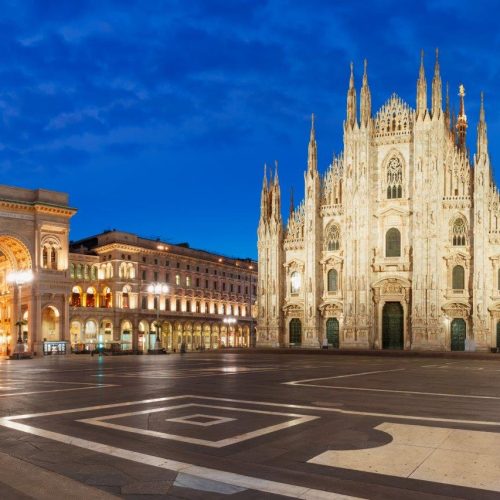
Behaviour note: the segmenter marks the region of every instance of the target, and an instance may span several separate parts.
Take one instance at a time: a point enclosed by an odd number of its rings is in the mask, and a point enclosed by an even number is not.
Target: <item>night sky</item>
[[[367,58],[374,113],[394,91],[413,107],[421,47],[425,50],[429,103],[435,47],[439,47],[443,82],[449,81],[452,102],[457,110],[459,82],[466,86],[466,111],[469,121],[469,146],[474,150],[480,91],[484,90],[492,161],[500,170],[500,47],[499,2],[438,0],[425,2],[379,1],[184,0],[174,1],[28,1],[0,1],[0,111],[2,117],[0,139],[0,183],[31,188],[41,187],[69,192],[71,205],[80,210],[72,221],[72,240],[115,228],[171,242],[188,242],[193,246],[241,257],[256,257],[256,238],[263,165],[278,159],[285,219],[288,212],[290,187],[294,186],[296,204],[302,198],[311,112],[315,112],[320,171],[325,171],[333,154],[341,151],[350,60],[354,61],[359,96],[363,58]]]

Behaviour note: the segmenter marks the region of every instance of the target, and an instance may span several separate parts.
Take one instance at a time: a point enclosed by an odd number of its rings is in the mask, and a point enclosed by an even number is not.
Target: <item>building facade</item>
[[[108,231],[93,237],[75,242],[71,245],[69,276],[71,281],[70,312],[70,339],[73,346],[82,348],[97,344],[114,345],[122,350],[146,352],[159,347],[178,351],[183,343],[187,350],[214,349],[225,347],[249,347],[253,341],[252,331],[254,326],[251,311],[256,295],[257,264],[249,259],[235,259],[191,248],[187,244],[175,245],[139,237],[134,234],[118,231]],[[167,285],[167,289],[156,293],[150,286],[161,283]]]
[[[270,180],[264,175],[258,231],[259,272],[257,346],[318,346],[328,344],[341,349],[485,350],[500,347],[500,260],[499,193],[491,174],[484,106],[482,97],[474,156],[470,154],[466,145],[467,122],[464,87],[459,88],[460,110],[456,119],[450,112],[448,91],[443,111],[440,69],[436,53],[429,108],[423,55],[418,78],[415,110],[393,94],[373,117],[371,107],[371,97],[365,65],[359,102],[359,113],[352,66],[347,98],[343,153],[334,159],[324,175],[318,172],[314,119],[311,127],[305,183],[305,197],[298,207],[292,206],[286,229],[282,221],[279,183],[277,173]]]
[[[101,346],[132,352],[146,352],[159,349],[178,350],[182,343],[187,350],[229,347],[246,347],[254,343],[254,324],[251,313],[256,294],[257,264],[249,259],[236,259],[200,250],[191,249],[187,244],[174,245],[156,240],[148,240],[126,232],[110,231],[73,243],[69,242],[69,223],[76,210],[68,205],[68,197],[65,193],[0,186],[0,354],[13,354],[20,333],[26,350],[40,354],[48,349],[88,350]],[[19,286],[8,281],[11,271],[32,271],[33,280]],[[158,296],[150,285],[161,283]]]

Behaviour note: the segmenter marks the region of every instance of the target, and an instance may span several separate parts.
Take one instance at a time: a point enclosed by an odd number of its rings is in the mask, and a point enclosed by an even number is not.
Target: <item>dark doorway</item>
[[[327,340],[328,344],[335,348],[339,348],[339,323],[337,318],[329,318],[326,323],[326,328]]]
[[[403,324],[404,316],[402,306],[400,302],[386,302],[383,308],[382,331],[382,345],[383,349],[387,349],[402,350],[404,347],[404,322]]]
[[[301,345],[301,322],[299,319],[295,318],[290,321],[289,328],[289,339],[290,345]]]
[[[451,323],[451,351],[465,351],[466,328],[466,324],[464,319],[460,318],[454,318]]]

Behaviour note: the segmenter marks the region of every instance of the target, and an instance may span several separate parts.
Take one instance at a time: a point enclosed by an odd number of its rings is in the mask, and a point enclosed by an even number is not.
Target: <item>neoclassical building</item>
[[[26,351],[39,353],[64,349],[88,350],[100,345],[128,352],[147,352],[151,349],[179,349],[182,343],[188,349],[215,349],[223,347],[248,347],[253,341],[254,322],[257,273],[257,263],[249,259],[239,259],[190,248],[187,243],[177,245],[143,238],[134,234],[112,230],[73,243],[69,242],[69,223],[76,210],[69,206],[67,193],[0,186],[0,354],[12,354],[17,343],[19,328]],[[33,279],[20,287],[8,280],[12,271],[31,271]],[[162,283],[158,293],[151,291],[150,285]]]
[[[394,93],[373,116],[365,61],[359,104],[359,111],[352,66],[347,99],[347,112],[343,127],[344,139],[343,152],[334,159],[323,176],[318,170],[314,119],[311,127],[305,183],[305,197],[298,207],[292,206],[286,227],[282,223],[279,182],[277,172],[270,180],[264,175],[258,231],[259,272],[257,346],[318,346],[326,343],[341,349],[485,350],[500,347],[500,260],[499,193],[491,174],[484,106],[482,95],[474,155],[470,154],[466,141],[468,121],[465,111],[465,90],[459,85],[459,114],[455,118],[450,112],[448,90],[443,111],[440,69],[436,53],[429,108],[425,71],[422,57],[416,91],[416,110],[412,108]]]

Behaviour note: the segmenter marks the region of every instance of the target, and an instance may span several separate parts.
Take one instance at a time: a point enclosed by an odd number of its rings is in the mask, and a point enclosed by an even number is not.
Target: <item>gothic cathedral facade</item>
[[[429,108],[423,58],[420,65],[415,111],[394,93],[373,117],[365,62],[360,98],[359,119],[352,66],[347,101],[343,153],[334,159],[324,176],[318,172],[314,119],[311,127],[303,202],[297,207],[291,207],[287,226],[283,226],[278,175],[264,178],[258,234],[259,268],[257,346],[270,347],[299,345],[305,347],[331,346],[342,349],[483,350],[500,347],[500,225],[499,193],[491,174],[483,98],[477,128],[476,152],[471,157],[466,145],[467,118],[465,113],[463,85],[459,87],[460,111],[456,118],[450,112],[448,93],[443,111],[440,71],[437,52]]]

